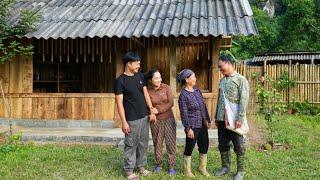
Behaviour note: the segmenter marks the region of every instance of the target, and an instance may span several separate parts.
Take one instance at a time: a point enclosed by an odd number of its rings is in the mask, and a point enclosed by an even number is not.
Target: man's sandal
[[[139,177],[135,174],[134,173],[132,174],[128,176],[127,175],[127,180],[139,180]]]

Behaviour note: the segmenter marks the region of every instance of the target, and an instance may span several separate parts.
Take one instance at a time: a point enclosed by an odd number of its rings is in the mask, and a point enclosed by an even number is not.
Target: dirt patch
[[[248,119],[250,130],[248,134],[249,145],[254,147],[258,147],[266,143],[266,140],[263,133],[263,128],[258,125],[257,121],[257,117],[252,115],[253,116],[249,116]]]

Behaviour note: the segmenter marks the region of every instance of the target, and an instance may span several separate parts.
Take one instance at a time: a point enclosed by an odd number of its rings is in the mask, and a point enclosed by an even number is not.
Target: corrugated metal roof
[[[37,26],[36,32],[25,35],[29,38],[33,37],[46,39],[51,38],[74,38],[93,37],[95,36],[102,37],[106,36],[111,37],[148,37],[153,36],[158,37],[162,35],[167,37],[171,35],[176,36],[190,36],[211,35],[215,36],[224,35],[254,35],[258,34],[257,28],[254,21],[252,10],[247,0],[42,0],[20,2],[14,7],[16,14],[11,20],[12,23],[16,22],[18,15],[17,10],[22,9],[34,9],[41,12],[43,18]]]
[[[320,60],[320,52],[287,52],[285,53],[275,53],[261,54],[254,57],[251,61],[252,62],[271,61],[286,61],[291,60],[298,61],[315,60]]]

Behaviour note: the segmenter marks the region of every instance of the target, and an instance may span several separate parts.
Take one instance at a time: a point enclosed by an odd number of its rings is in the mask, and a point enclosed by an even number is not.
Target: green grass
[[[23,146],[15,151],[8,153],[0,153],[0,179],[124,179],[122,168],[123,164],[122,151],[114,147],[74,145],[67,146],[57,145],[47,145],[37,146],[32,144]],[[247,151],[246,167],[247,171],[246,176],[247,179],[317,179],[320,175],[320,117],[302,116],[284,116],[279,118],[279,121],[276,126],[277,132],[276,137],[276,141],[282,143],[288,143],[292,145],[291,150],[281,151],[273,151],[265,152],[258,151],[253,147],[249,147]],[[160,174],[140,179],[186,179],[182,174],[182,152],[183,148],[179,146],[177,154],[177,165],[178,175],[174,176],[168,176],[165,171]],[[211,147],[208,156],[208,172],[213,173],[220,165],[220,161],[217,147]],[[198,153],[194,150],[193,159],[193,170],[198,179],[207,179],[201,175],[195,170],[198,163]],[[232,169],[232,173],[220,179],[230,179],[235,171],[235,156],[233,153]],[[153,165],[153,153],[149,152],[148,168],[151,169]],[[257,122],[264,127],[264,123],[261,119],[257,118]],[[219,179],[212,176],[210,179]]]

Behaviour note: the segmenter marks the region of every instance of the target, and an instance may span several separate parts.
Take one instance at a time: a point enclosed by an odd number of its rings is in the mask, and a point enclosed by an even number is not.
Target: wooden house
[[[20,1],[14,6],[15,16],[11,19],[13,23],[18,20],[19,10],[24,9],[32,9],[41,13],[42,17],[34,32],[25,35],[21,40],[34,46],[34,52],[32,57],[19,56],[0,66],[0,77],[3,81],[5,95],[11,99],[12,118],[26,120],[34,119],[43,120],[69,119],[74,120],[106,120],[115,121],[117,117],[113,91],[114,79],[123,72],[122,56],[126,51],[131,50],[137,51],[142,57],[142,72],[152,68],[159,69],[162,74],[164,82],[170,85],[177,99],[179,91],[176,81],[176,77],[179,71],[185,68],[189,68],[195,71],[198,79],[198,86],[203,92],[211,115],[215,112],[219,75],[217,64],[219,52],[222,48],[231,48],[231,36],[244,35],[258,35],[251,8],[247,0],[49,0],[45,1],[37,0],[34,1]],[[4,104],[0,99],[0,118],[9,117]],[[178,109],[175,105],[176,118],[179,119]]]

